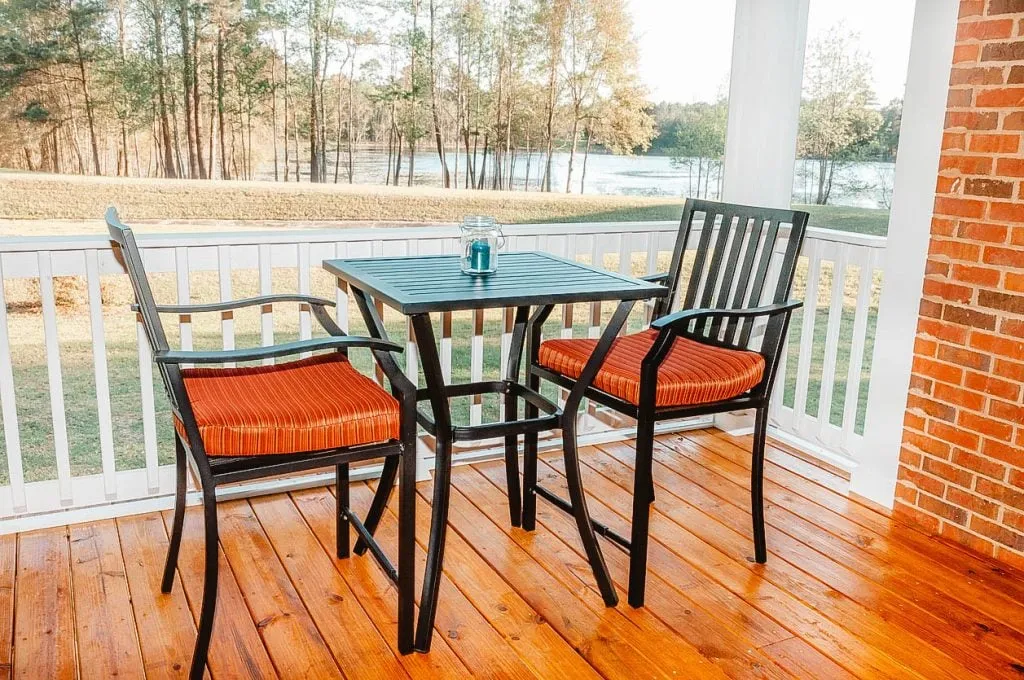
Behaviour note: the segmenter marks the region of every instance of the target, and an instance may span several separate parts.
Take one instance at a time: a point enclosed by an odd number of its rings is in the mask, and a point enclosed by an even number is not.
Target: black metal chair
[[[110,236],[116,245],[133,286],[136,304],[175,419],[176,491],[173,525],[162,583],[162,592],[171,592],[183,530],[188,453],[201,487],[205,521],[205,582],[197,636],[189,678],[202,678],[213,628],[218,578],[218,528],[215,490],[218,485],[334,466],[337,486],[337,557],[349,557],[349,526],[357,530],[356,554],[369,550],[398,590],[398,647],[403,654],[413,651],[414,620],[416,388],[390,359],[390,352],[402,352],[402,346],[380,339],[347,336],[326,311],[334,302],[304,295],[274,295],[200,305],[156,305],[134,236],[111,207],[105,214]],[[282,302],[306,303],[329,337],[248,349],[216,351],[183,351],[170,349],[158,314],[189,314],[224,311]],[[349,508],[349,464],[372,459],[384,459],[381,481],[363,522]],[[399,472],[399,529],[397,570],[372,536],[385,510]],[[391,384],[391,394],[350,366],[346,353],[350,348],[370,348]],[[240,367],[186,367],[263,360],[322,350],[329,353],[277,364]]]
[[[655,305],[649,330],[605,343],[584,339],[540,341],[544,314],[538,316],[530,331],[528,386],[538,390],[541,377],[569,390],[563,438],[568,483],[573,501],[567,501],[537,484],[537,435],[527,435],[524,448],[523,528],[535,529],[537,494],[570,513],[576,500],[586,506],[580,477],[574,417],[584,397],[638,420],[631,534],[629,540],[582,513],[581,533],[598,585],[609,607],[618,601],[595,536],[604,535],[630,554],[629,603],[636,608],[644,604],[650,507],[654,499],[652,462],[656,421],[720,413],[742,409],[756,409],[751,487],[755,561],[762,563],[767,559],[763,512],[762,479],[769,404],[791,315],[802,303],[788,300],[809,217],[806,212],[752,207],[689,199],[685,205],[669,271],[646,278],[664,283],[671,291]],[[690,273],[683,279],[684,258],[697,215],[703,216]],[[788,223],[788,238],[780,257],[774,257],[776,246]],[[756,320],[763,329],[758,347],[752,347]],[[766,304],[765,292],[775,271],[778,278]],[[680,311],[669,313],[678,295],[682,295]],[[601,363],[588,361],[599,356]]]

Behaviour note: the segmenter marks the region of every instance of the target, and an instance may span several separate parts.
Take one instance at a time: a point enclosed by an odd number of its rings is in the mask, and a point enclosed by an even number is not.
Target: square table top
[[[462,274],[459,255],[441,255],[324,260],[323,266],[329,272],[407,315],[435,312],[616,300],[642,300],[665,296],[669,290],[658,284],[637,279],[540,252],[502,252],[499,256],[497,272],[488,276],[480,277]]]

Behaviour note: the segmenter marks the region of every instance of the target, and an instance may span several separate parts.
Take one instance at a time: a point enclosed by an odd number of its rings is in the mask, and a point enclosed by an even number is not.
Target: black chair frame
[[[336,478],[336,557],[345,559],[350,553],[350,526],[359,535],[354,550],[358,555],[369,551],[398,590],[398,648],[403,655],[412,652],[414,640],[416,421],[416,388],[400,370],[390,353],[404,351],[400,345],[382,339],[347,336],[327,311],[334,302],[306,295],[272,295],[206,304],[156,305],[133,232],[121,222],[115,209],[108,208],[106,215],[107,228],[130,278],[136,301],[132,307],[140,316],[174,415],[181,421],[186,435],[183,439],[175,427],[176,487],[173,523],[161,587],[164,594],[172,590],[182,536],[187,487],[187,468],[189,458],[201,487],[205,532],[205,563],[204,588],[197,635],[189,676],[193,680],[203,677],[213,628],[218,580],[218,527],[215,489],[220,485],[334,466]],[[291,454],[226,457],[207,456],[181,373],[183,364],[214,364],[260,360],[328,349],[344,353],[352,348],[368,348],[384,372],[401,407],[400,439],[379,444]],[[159,315],[217,312],[294,301],[308,306],[329,337],[247,349],[204,351],[170,350]],[[364,521],[349,508],[349,464],[373,459],[384,459],[380,481]],[[396,568],[373,537],[398,479],[399,487],[398,564]]]
[[[522,527],[530,532],[536,528],[536,496],[542,497],[564,511],[587,519],[579,527],[594,575],[606,604],[613,607],[618,599],[595,536],[604,536],[630,555],[628,602],[636,608],[644,605],[650,508],[655,499],[652,471],[655,423],[664,420],[709,415],[744,409],[755,409],[751,494],[755,561],[767,562],[763,501],[763,471],[769,406],[792,314],[802,303],[788,300],[806,232],[808,213],[799,211],[770,209],[690,199],[685,204],[669,271],[644,278],[664,284],[670,291],[654,305],[650,327],[659,333],[641,365],[639,402],[638,406],[593,387],[593,382],[613,342],[599,342],[579,377],[575,380],[538,364],[542,325],[554,307],[541,308],[530,321],[526,385],[537,391],[543,378],[569,390],[564,407],[563,445],[570,497],[568,501],[537,483],[537,434],[527,434],[524,444]],[[580,475],[574,416],[585,398],[637,420],[637,428],[631,535],[627,538],[572,508],[586,503]],[[766,361],[761,382],[746,393],[724,401],[679,407],[657,407],[655,401],[658,369],[679,337],[731,349],[748,349],[756,320],[764,324],[759,352]],[[762,304],[777,242],[788,223],[788,238],[778,270],[778,278],[769,304]],[[689,279],[682,281],[684,255],[698,215],[704,215]],[[631,309],[621,304],[609,324],[622,326]],[[679,311],[669,314],[678,295],[683,294]]]

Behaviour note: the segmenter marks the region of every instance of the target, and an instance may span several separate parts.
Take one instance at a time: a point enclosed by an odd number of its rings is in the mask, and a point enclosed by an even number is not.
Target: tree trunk
[[[193,84],[194,72],[192,63],[194,56],[192,49],[192,40],[190,36],[189,21],[189,0],[179,0],[179,9],[178,14],[182,48],[182,81],[184,97],[184,107],[189,175],[193,179],[199,177],[199,169],[196,150],[197,141],[195,131],[194,113],[193,98],[194,91]]]
[[[443,184],[443,188],[451,188],[451,179],[444,150],[437,93],[435,53],[435,0],[430,0],[429,5],[430,28],[429,33],[429,72],[431,91],[431,102],[435,141],[440,163]]]
[[[356,60],[357,46],[354,46],[352,52],[348,88],[348,107],[347,130],[348,142],[347,146],[348,174],[348,184],[354,183],[354,155],[353,151],[354,137],[353,127],[354,119],[354,72]]]
[[[154,44],[156,55],[158,103],[164,158],[164,175],[169,178],[176,178],[175,157],[168,112],[165,80],[166,76],[164,46],[162,7],[158,0],[152,6],[154,25]]]
[[[571,193],[571,188],[572,177],[573,171],[574,159],[577,148],[577,143],[579,119],[578,107],[574,115],[571,136],[571,142],[570,153],[568,161],[566,188],[566,193]]]
[[[580,189],[581,196],[584,193],[587,164],[592,141],[592,131],[587,127],[584,132],[587,138],[587,139],[581,172]]]
[[[71,19],[73,40],[74,40],[79,71],[90,136],[94,175],[102,175],[95,124],[93,104],[89,88],[84,52],[81,41],[80,28],[76,20],[76,14],[74,6],[69,1],[69,15]]]
[[[271,106],[272,128],[273,161],[274,173],[274,181],[279,182],[278,130],[277,103],[276,59],[277,55],[276,49],[272,49],[271,80]]]
[[[220,151],[220,161],[221,179],[228,180],[231,176],[227,161],[225,131],[224,91],[225,87],[224,76],[224,28],[219,26],[217,35],[216,54],[216,84],[218,132]]]
[[[199,52],[199,13],[201,9],[197,6],[192,6],[192,13],[192,86],[193,124],[195,129],[196,159],[200,179],[207,179],[209,175],[204,162],[203,151],[203,143],[201,134],[202,124],[200,91]]]
[[[322,151],[319,144],[320,110],[318,98],[321,76],[321,53],[320,0],[309,0],[310,24],[309,28],[310,34],[311,82],[309,106],[310,181],[314,183],[322,181],[321,172],[321,155]]]

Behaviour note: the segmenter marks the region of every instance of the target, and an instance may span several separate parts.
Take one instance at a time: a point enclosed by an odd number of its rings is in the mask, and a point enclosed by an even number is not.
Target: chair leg
[[[205,571],[203,596],[196,641],[189,676],[190,680],[200,680],[203,676],[213,628],[217,596],[219,563],[218,542],[218,526],[215,491],[212,484],[203,489],[203,496],[205,527]]]
[[[166,558],[161,587],[162,593],[170,593],[173,587],[174,577],[176,570],[182,535],[186,497],[187,469],[186,452],[180,439],[176,434],[175,441],[176,491],[172,530]]]
[[[349,465],[346,463],[336,464],[336,554],[339,559],[348,558],[350,549],[350,524],[347,512],[350,505],[349,494]]]
[[[521,524],[522,528],[527,531],[534,531],[536,526],[536,495],[538,439],[538,432],[523,434],[523,475],[522,492],[523,496]],[[527,365],[527,386],[534,391],[539,391],[540,383],[539,377],[532,375]],[[527,402],[525,406],[525,419],[538,417],[538,409]]]
[[[521,512],[522,493],[520,487],[518,456],[518,436],[505,436],[504,448],[507,494],[509,504],[510,522],[513,527],[521,526]],[[505,402],[505,421],[517,421],[518,409],[518,401],[513,395],[506,395]]]
[[[606,606],[615,606],[619,600],[606,565],[588,512],[578,456],[576,437],[576,419],[574,411],[566,413],[563,424],[563,443],[566,477],[573,513],[582,542],[596,581]]]
[[[433,485],[432,516],[420,603],[419,616],[416,629],[415,650],[422,652],[429,652],[431,644],[443,566],[443,558],[447,534],[451,484],[451,455],[450,444],[439,436],[435,451],[435,467]]]
[[[638,430],[636,442],[635,471],[632,515],[628,601],[632,607],[644,607],[646,579],[650,510],[650,506],[653,501],[652,463],[653,451],[653,421],[641,420],[638,424]]]
[[[364,525],[368,532],[373,535],[386,509],[395,485],[399,467],[399,456],[390,456],[384,460],[383,467],[376,491],[364,521]],[[361,535],[357,540],[353,551],[358,555],[364,555],[368,548]],[[413,448],[410,456],[415,458],[415,449]]]
[[[398,646],[400,654],[409,654],[415,650],[415,608],[416,502],[416,464],[415,447],[414,443],[406,449],[411,452],[401,457],[402,466],[401,477],[399,484],[398,551]]]
[[[751,474],[751,495],[755,557],[756,563],[765,563],[767,559],[766,537],[764,519],[763,488],[763,477],[764,461],[767,431],[767,409],[762,408],[756,411],[755,430],[753,444]]]

